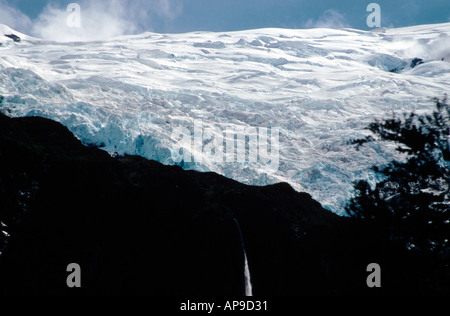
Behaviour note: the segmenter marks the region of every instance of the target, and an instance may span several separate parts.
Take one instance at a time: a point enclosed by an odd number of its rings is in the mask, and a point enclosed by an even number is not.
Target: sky
[[[271,27],[282,28],[303,28],[322,27],[339,28],[348,27],[365,30],[371,29],[367,24],[368,11],[367,6],[373,2],[380,5],[381,27],[398,27],[414,25],[450,22],[450,0],[333,0],[162,0],[56,0],[52,1],[42,0],[0,0],[0,24],[5,24],[23,33],[43,38],[57,40],[72,39],[77,36],[81,39],[96,39],[127,34],[135,34],[147,31],[162,33],[181,33],[195,31],[231,31]],[[69,15],[79,14],[80,27],[69,27],[67,20]],[[79,9],[78,13],[65,11],[70,3],[76,3]]]

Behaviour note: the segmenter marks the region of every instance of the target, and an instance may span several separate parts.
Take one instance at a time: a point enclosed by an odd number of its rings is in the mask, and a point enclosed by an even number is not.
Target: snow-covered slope
[[[203,132],[205,145],[221,136],[227,138],[225,131],[231,130],[248,136],[250,142],[255,141],[252,132],[270,131],[272,153],[280,152],[274,168],[268,168],[265,160],[219,162],[202,155],[198,147],[190,148],[195,162],[182,161],[183,168],[217,172],[245,183],[259,185],[283,181],[290,183],[295,189],[308,192],[325,206],[339,213],[351,193],[352,181],[367,176],[367,168],[375,163],[382,163],[392,158],[392,152],[376,145],[358,152],[346,143],[350,140],[365,135],[364,127],[374,119],[409,110],[426,111],[433,107],[431,97],[441,97],[450,91],[450,23],[394,29],[380,29],[371,32],[348,29],[310,29],[306,30],[266,29],[220,33],[199,32],[183,34],[163,34],[147,33],[96,42],[49,42],[21,35],[20,44],[0,35],[0,111],[11,116],[43,116],[60,121],[85,143],[99,145],[110,152],[137,154],[169,164],[178,162],[174,153],[182,141],[173,131],[180,127],[192,132],[196,129]],[[413,58],[422,58],[424,63],[410,68]],[[19,34],[4,26],[0,26],[1,35],[8,33]]]

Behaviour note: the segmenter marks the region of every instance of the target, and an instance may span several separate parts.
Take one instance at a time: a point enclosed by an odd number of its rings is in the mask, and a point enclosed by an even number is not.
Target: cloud
[[[7,4],[5,0],[0,0],[0,23],[7,25],[12,28],[24,33],[48,40],[61,41],[83,41],[102,40],[121,35],[134,34],[152,30],[154,26],[163,24],[168,25],[181,14],[182,10],[181,0],[90,0],[68,1],[64,5],[52,2],[47,5],[36,19],[32,20],[20,11]],[[80,25],[74,24],[72,19],[79,11]],[[75,11],[68,11],[67,5],[71,2],[76,3]]]
[[[134,32],[135,21],[128,22],[121,9],[123,4],[119,1],[112,1],[110,6],[104,6],[99,1],[89,3],[85,1],[79,4],[80,11],[67,12],[65,8],[56,7],[50,4],[44,10],[39,16],[33,25],[32,31],[35,36],[45,39],[59,41],[70,41],[99,40]],[[70,17],[79,13],[80,21],[80,25],[67,21]]]
[[[77,3],[79,8],[80,23],[79,27],[74,27],[73,23],[67,23],[68,17],[78,13],[72,12],[67,12],[66,8],[56,7],[52,5],[48,5],[40,15],[34,25],[32,31],[35,36],[45,39],[59,41],[78,41],[101,40],[117,36],[128,34],[133,34],[151,30],[153,22],[157,19],[162,20],[168,23],[177,17],[181,12],[181,6],[180,1],[174,0],[152,0],[148,1],[140,0],[97,0],[95,1],[83,0]]]
[[[21,32],[25,32],[30,29],[32,22],[30,18],[18,10],[8,5],[7,1],[0,0],[0,24],[4,24],[16,30]]]
[[[304,28],[334,28],[336,29],[350,27],[349,24],[344,16],[336,10],[332,9],[329,9],[322,14],[317,20],[310,19],[305,23]]]

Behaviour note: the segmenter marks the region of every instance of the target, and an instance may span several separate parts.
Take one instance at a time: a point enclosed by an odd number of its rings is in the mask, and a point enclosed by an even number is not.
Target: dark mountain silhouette
[[[216,174],[185,171],[176,166],[167,166],[135,156],[113,157],[99,149],[84,146],[61,124],[42,118],[33,117],[12,119],[0,114],[0,219],[1,223],[0,246],[0,294],[79,295],[115,294],[174,295],[244,295],[244,266],[241,237],[234,220],[239,222],[246,250],[254,295],[351,294],[449,294],[449,273],[444,263],[425,257],[418,257],[387,243],[381,243],[375,228],[356,219],[340,217],[324,209],[306,193],[298,193],[285,183],[262,187],[248,186]],[[373,262],[380,264],[382,271],[382,288],[368,288],[366,266]],[[70,262],[81,265],[81,288],[68,288],[66,267]]]

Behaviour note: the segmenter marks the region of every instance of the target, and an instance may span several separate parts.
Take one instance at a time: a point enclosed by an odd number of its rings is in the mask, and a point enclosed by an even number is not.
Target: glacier
[[[352,194],[352,182],[362,178],[376,180],[369,170],[372,165],[381,164],[398,157],[393,147],[375,143],[358,151],[347,143],[351,140],[367,135],[366,125],[374,120],[407,111],[426,112],[433,108],[432,97],[442,97],[450,91],[450,23],[397,28],[382,28],[371,31],[348,29],[261,29],[231,32],[195,32],[180,34],[159,34],[149,32],[90,42],[57,42],[31,37],[0,24],[0,111],[10,117],[41,116],[61,122],[86,145],[98,146],[112,154],[127,154],[138,155],[167,164],[178,164],[187,169],[215,172],[247,184],[258,185],[287,182],[298,191],[308,192],[325,207],[339,214]],[[218,162],[193,149],[189,154],[196,159],[181,162],[172,155],[181,141],[171,132],[180,127],[192,132],[199,123],[208,139],[202,139],[204,147],[213,139],[221,139],[227,129],[238,130],[253,128],[279,130],[277,146],[278,161],[277,168],[269,168],[261,161]],[[16,34],[22,39],[19,43],[4,34]],[[424,62],[411,68],[414,58],[420,58]],[[247,151],[257,138],[248,137]]]

